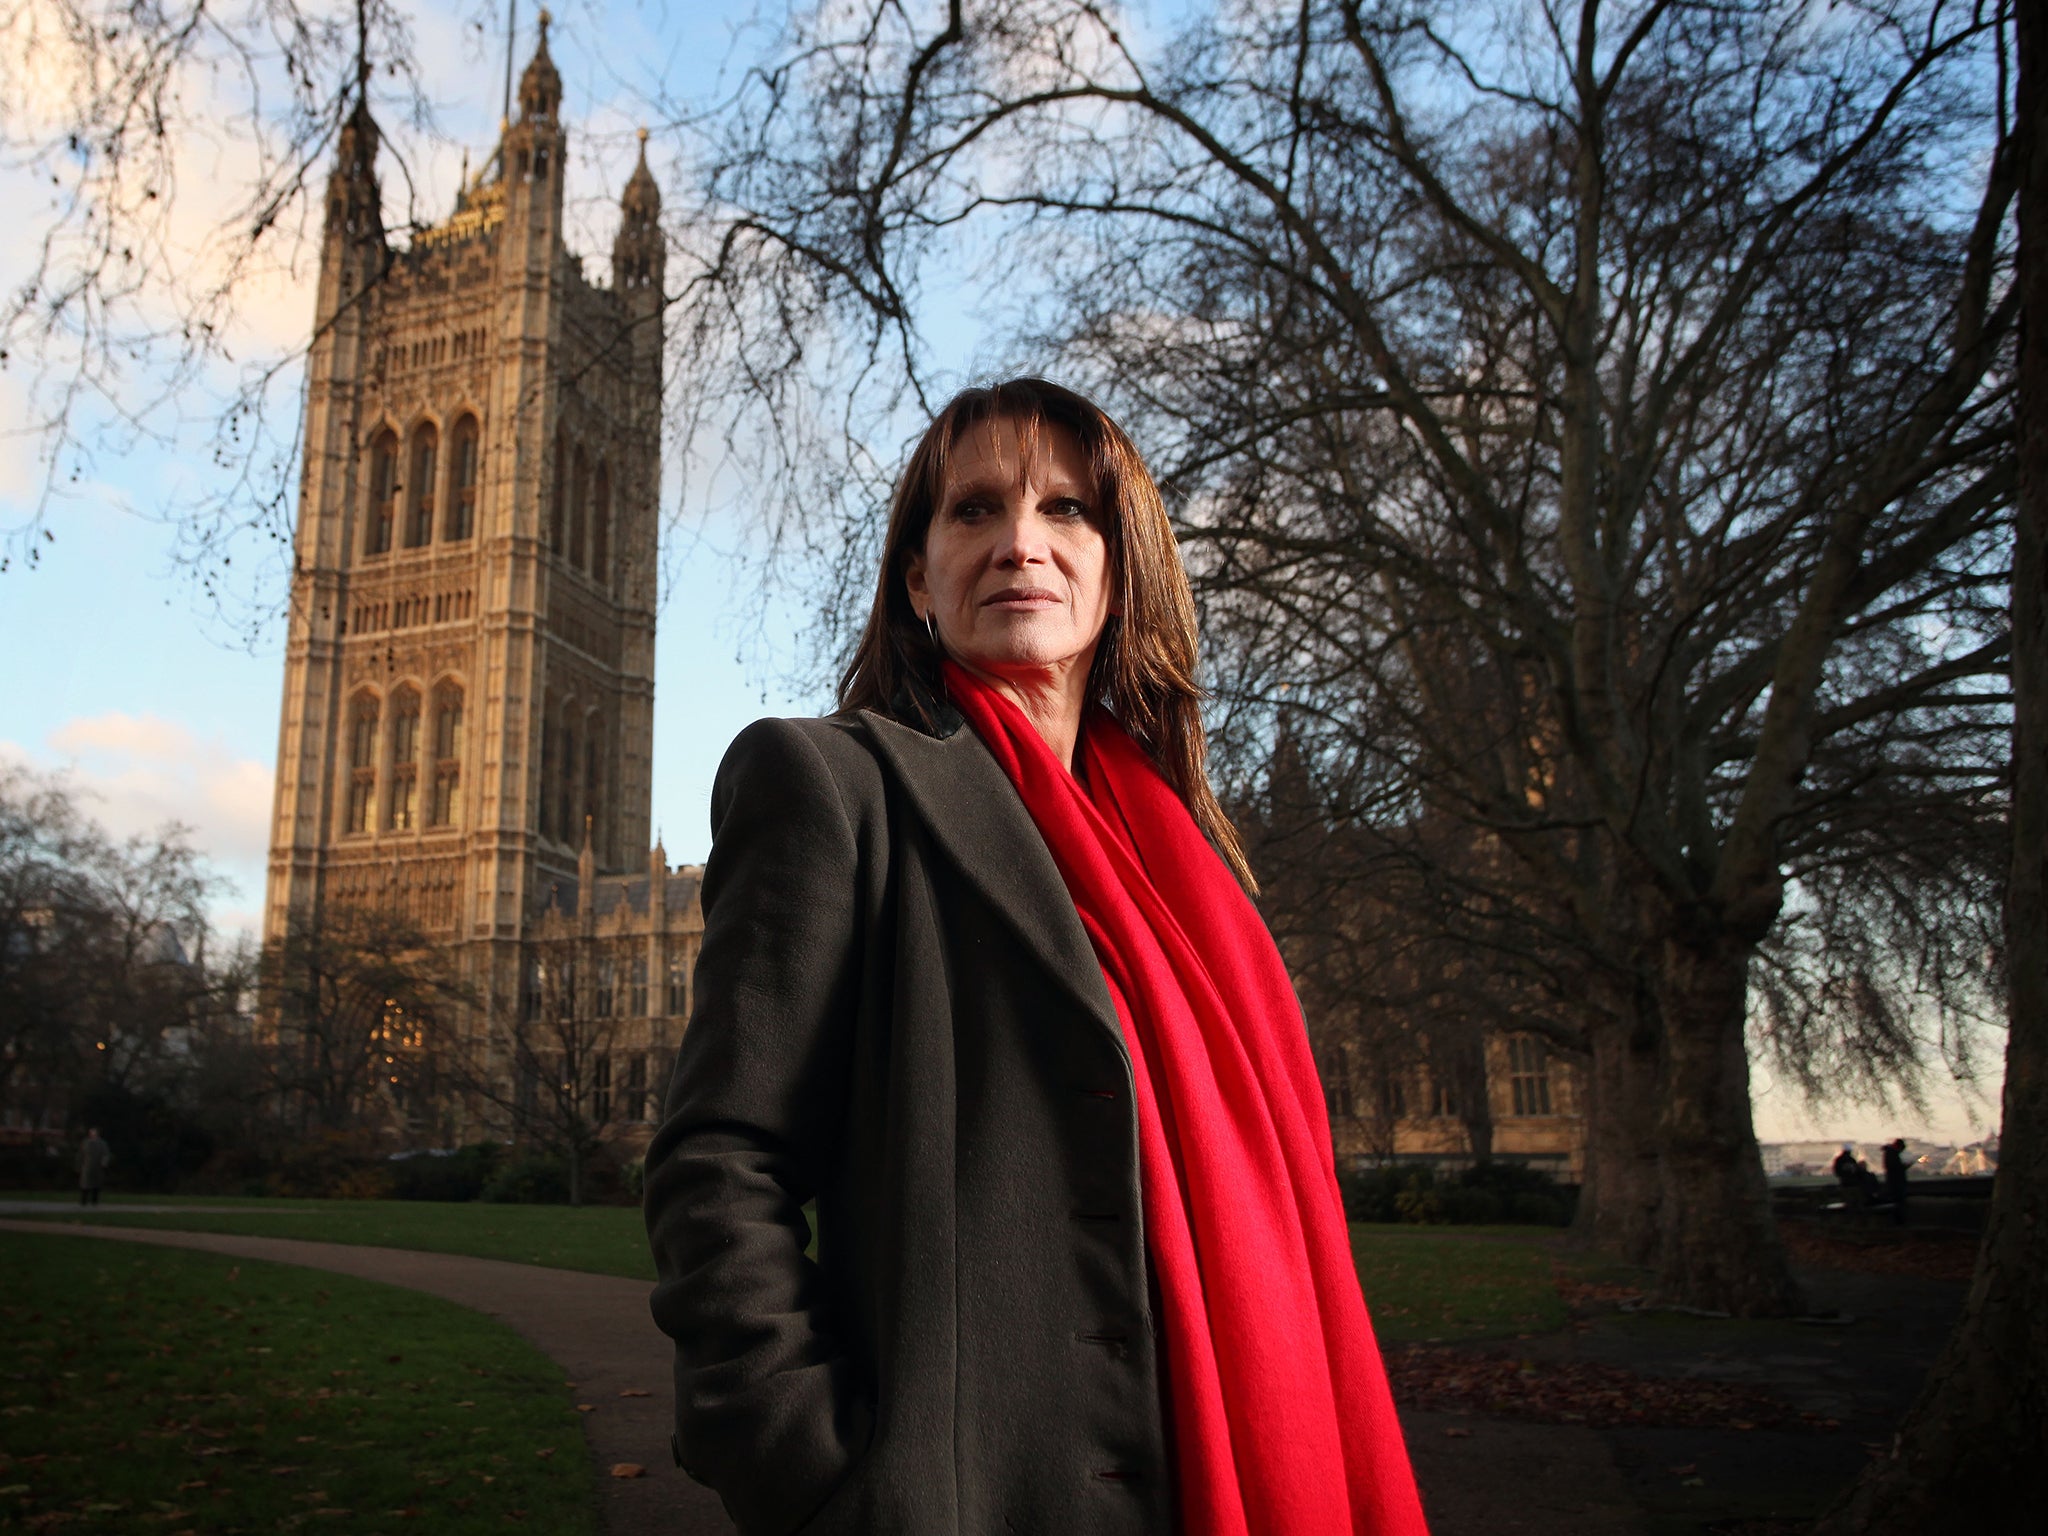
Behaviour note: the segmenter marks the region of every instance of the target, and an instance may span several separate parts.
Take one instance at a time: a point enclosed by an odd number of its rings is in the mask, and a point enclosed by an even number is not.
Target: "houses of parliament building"
[[[377,127],[360,103],[342,131],[325,203],[265,916],[266,941],[350,907],[397,913],[450,955],[471,998],[454,1027],[483,1032],[533,1009],[545,951],[575,937],[586,956],[575,1006],[614,1016],[593,1086],[606,1119],[628,1128],[649,1116],[685,1014],[700,922],[696,868],[672,868],[649,842],[664,262],[657,187],[642,154],[623,191],[608,280],[591,277],[563,237],[567,133],[543,15],[540,37],[494,159],[462,186],[452,216],[396,248],[382,227]]]

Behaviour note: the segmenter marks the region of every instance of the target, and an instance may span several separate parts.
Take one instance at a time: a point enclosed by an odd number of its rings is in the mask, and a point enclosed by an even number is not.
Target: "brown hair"
[[[1075,391],[1028,376],[959,393],[940,411],[911,454],[894,492],[871,614],[837,693],[841,712],[865,709],[898,719],[915,686],[940,694],[940,653],[911,606],[905,578],[909,559],[922,550],[945,485],[949,455],[968,430],[991,420],[1009,420],[1026,443],[1048,423],[1072,432],[1093,469],[1118,596],[1091,667],[1090,696],[1108,707],[1183,800],[1198,825],[1249,892],[1257,889],[1238,836],[1210,788],[1205,771],[1206,741],[1200,711],[1202,692],[1194,680],[1198,637],[1192,593],[1160,492],[1132,441],[1102,409]]]

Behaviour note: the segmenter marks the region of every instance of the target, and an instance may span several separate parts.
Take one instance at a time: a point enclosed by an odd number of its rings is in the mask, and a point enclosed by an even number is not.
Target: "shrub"
[[[1546,1173],[1517,1163],[1489,1162],[1444,1175],[1428,1165],[1399,1165],[1353,1170],[1339,1179],[1347,1216],[1355,1221],[1418,1224],[1479,1224],[1512,1223],[1564,1226],[1569,1224],[1576,1205],[1577,1187],[1562,1185]]]
[[[529,1153],[500,1166],[481,1190],[481,1199],[488,1202],[530,1204],[566,1204],[569,1199],[569,1178],[565,1163],[560,1159],[540,1153]]]
[[[392,1195],[401,1200],[453,1202],[473,1201],[483,1198],[502,1161],[503,1149],[497,1142],[487,1140],[449,1151],[421,1151],[398,1155],[389,1161]]]

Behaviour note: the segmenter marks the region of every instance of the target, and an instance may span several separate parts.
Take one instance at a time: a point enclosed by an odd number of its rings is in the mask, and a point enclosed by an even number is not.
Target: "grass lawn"
[[[1494,1228],[1485,1235],[1463,1235],[1476,1229],[1444,1229],[1351,1223],[1352,1249],[1373,1323],[1383,1346],[1550,1332],[1564,1327],[1568,1313],[1555,1285],[1552,1250],[1526,1241],[1530,1235],[1557,1235],[1555,1228]]]
[[[652,1280],[656,1277],[638,1208],[535,1206],[482,1203],[445,1203],[384,1200],[286,1200],[221,1197],[132,1197],[111,1193],[102,1198],[121,1203],[165,1204],[165,1214],[102,1214],[75,1204],[51,1205],[50,1219],[86,1220],[101,1224],[295,1238],[460,1254]],[[247,1209],[184,1210],[188,1205]]]
[[[423,1529],[454,1536],[521,1528],[565,1536],[594,1536],[600,1527],[579,1423],[559,1368],[505,1327],[449,1302],[369,1282],[225,1256],[10,1233],[0,1275],[0,1528],[228,1536],[314,1528],[382,1536]]]
[[[385,1201],[252,1200],[208,1196],[172,1204],[160,1215],[99,1215],[72,1205],[53,1205],[49,1216],[124,1225],[301,1238],[472,1255],[653,1280],[654,1273],[638,1209]],[[1386,1345],[1549,1332],[1564,1326],[1567,1312],[1553,1282],[1553,1251],[1529,1239],[1558,1236],[1558,1228],[1434,1228],[1352,1223],[1352,1247],[1375,1326]],[[180,1203],[245,1208],[224,1212],[180,1210]]]

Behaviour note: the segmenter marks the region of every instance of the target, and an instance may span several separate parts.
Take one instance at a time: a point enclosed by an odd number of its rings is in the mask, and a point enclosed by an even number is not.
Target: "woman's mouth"
[[[1042,587],[1018,586],[1004,588],[983,599],[981,606],[1006,611],[1024,612],[1058,606],[1061,600],[1058,593]]]

